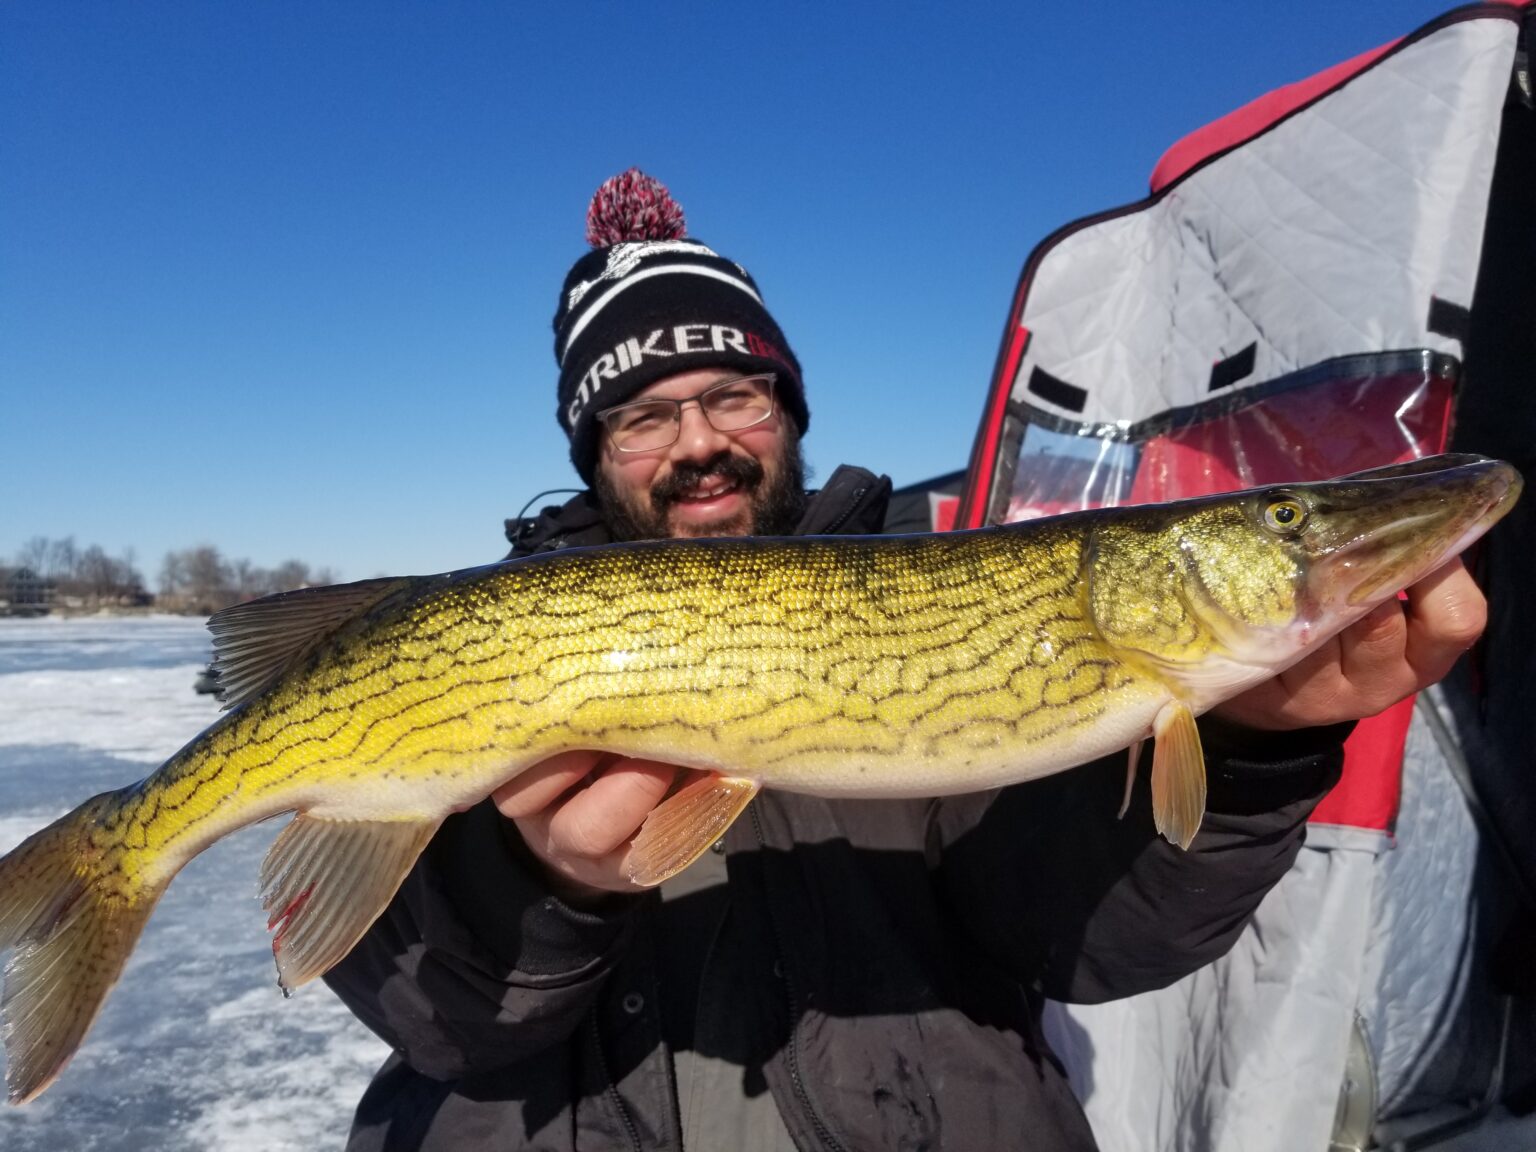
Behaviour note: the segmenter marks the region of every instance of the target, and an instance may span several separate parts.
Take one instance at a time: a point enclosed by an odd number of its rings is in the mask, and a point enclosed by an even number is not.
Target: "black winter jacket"
[[[796,1146],[806,1150],[1021,1150],[1090,1152],[1094,1138],[1038,1026],[1044,998],[1093,1003],[1166,986],[1225,952],[1261,899],[1294,861],[1309,811],[1338,775],[1345,727],[1286,734],[1239,733],[1202,720],[1209,783],[1208,816],[1187,853],[1155,836],[1144,770],[1126,818],[1116,821],[1125,774],[1123,755],[1002,791],[929,800],[837,801],[771,791],[761,793],[725,836],[731,912],[744,957],[738,1009],[757,1043],[739,1057],[748,1093],[770,1090]],[[354,1012],[395,1049],[358,1106],[350,1152],[681,1149],[676,1086],[658,1011],[658,903],[654,893],[577,909],[548,892],[525,863],[514,827],[486,803],[448,820],[387,910],[327,980]],[[841,468],[813,502],[802,531],[877,532],[890,482]],[[515,554],[608,539],[588,494],[531,522],[509,523]]]

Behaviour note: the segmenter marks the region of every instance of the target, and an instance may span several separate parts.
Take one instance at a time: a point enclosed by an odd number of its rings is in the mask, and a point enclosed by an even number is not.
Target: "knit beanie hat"
[[[776,401],[793,415],[802,434],[809,422],[798,363],[747,270],[687,236],[682,210],[661,183],[633,168],[600,185],[587,212],[587,239],[593,249],[578,260],[566,277],[554,322],[556,359],[559,366],[557,417],[571,441],[571,461],[589,484],[596,466],[598,412],[625,402],[657,380],[694,369],[710,367],[777,374]]]

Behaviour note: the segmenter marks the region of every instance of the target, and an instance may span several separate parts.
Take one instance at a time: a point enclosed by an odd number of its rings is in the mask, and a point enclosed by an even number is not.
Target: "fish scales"
[[[903,537],[673,541],[554,553],[467,572],[315,589],[234,608],[212,620],[231,710],[142,783],[94,798],[0,858],[0,949],[13,947],[3,1003],[12,1101],[41,1093],[78,1046],[163,888],[189,858],[232,829],[294,810],[262,867],[262,889],[282,983],[303,984],[340,959],[381,910],[443,818],[556,751],[593,748],[707,770],[657,808],[629,847],[631,879],[651,885],[689,864],[764,786],[842,797],[924,796],[983,789],[1065,769],[1156,735],[1151,791],[1158,830],[1186,847],[1198,828],[1205,793],[1195,714],[1282,669],[1482,533],[1512,505],[1521,481],[1508,464],[1446,456],[1316,485],[1294,485],[1139,509],[1104,510],[979,532]]]

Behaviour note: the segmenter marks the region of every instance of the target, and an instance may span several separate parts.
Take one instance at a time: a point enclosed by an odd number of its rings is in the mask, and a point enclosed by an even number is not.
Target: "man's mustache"
[[[663,479],[651,488],[652,505],[659,510],[681,498],[705,479],[717,477],[737,482],[744,490],[754,489],[764,478],[764,469],[756,459],[722,452],[701,464],[681,462]]]

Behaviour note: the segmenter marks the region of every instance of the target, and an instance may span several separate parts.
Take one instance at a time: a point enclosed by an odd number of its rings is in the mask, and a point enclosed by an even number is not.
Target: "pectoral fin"
[[[1194,715],[1185,704],[1175,701],[1165,705],[1154,720],[1153,729],[1155,744],[1151,780],[1154,820],[1157,829],[1167,840],[1187,849],[1203,818],[1206,794],[1205,770],[1199,735]]]
[[[300,814],[282,831],[267,854],[261,873],[261,898],[274,934],[273,949],[281,985],[286,992],[322,974],[350,950],[389,902],[441,821],[340,821]]]
[[[720,838],[756,794],[760,786],[756,781],[722,776],[706,776],[682,788],[652,811],[632,843],[627,860],[628,876],[635,884],[653,887],[684,869]]]

